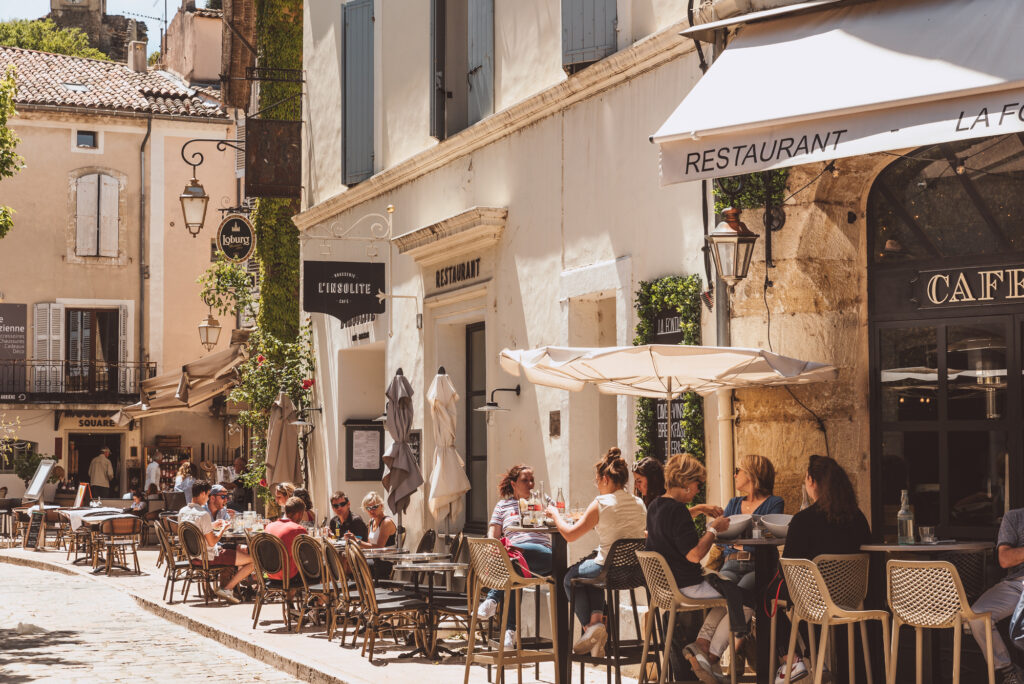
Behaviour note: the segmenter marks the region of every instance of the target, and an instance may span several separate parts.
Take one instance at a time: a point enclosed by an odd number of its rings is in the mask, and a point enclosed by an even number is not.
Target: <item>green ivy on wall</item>
[[[716,213],[721,214],[723,210],[731,206],[741,210],[763,210],[768,198],[773,206],[781,206],[785,197],[789,168],[784,168],[722,179],[722,183],[728,186],[732,184],[740,189],[732,198],[720,186],[718,182],[713,184],[714,203]]]
[[[701,345],[701,309],[700,296],[702,285],[699,275],[684,276],[667,276],[654,281],[641,282],[635,296],[635,306],[638,316],[634,345],[650,344],[655,341],[656,319],[662,312],[673,311],[680,313],[680,325],[683,336],[682,344]],[[681,398],[683,405],[682,427],[683,431],[682,450],[696,457],[701,463],[705,463],[703,400],[696,394],[688,393]],[[637,459],[652,457],[655,452],[651,441],[656,435],[656,399],[641,398],[637,402],[636,425]],[[694,499],[694,503],[700,503],[705,500],[703,491]]]

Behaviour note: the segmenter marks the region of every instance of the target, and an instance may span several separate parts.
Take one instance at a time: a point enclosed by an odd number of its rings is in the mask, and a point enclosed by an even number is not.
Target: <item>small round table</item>
[[[427,560],[422,562],[408,561],[403,560],[393,566],[394,570],[410,571],[415,573],[414,585],[418,590],[420,573],[426,573],[428,582],[426,599],[427,609],[427,637],[428,649],[418,648],[411,652],[399,655],[403,658],[410,657],[421,653],[432,660],[436,660],[440,651],[446,651],[450,656],[457,653],[442,646],[436,638],[434,600],[434,572],[453,573],[460,570],[468,570],[469,565],[465,563],[447,561]],[[421,554],[405,554],[405,556],[435,556],[440,555],[447,558],[448,554],[423,553]]]
[[[753,547],[754,575],[754,595],[759,597],[764,595],[769,584],[777,571],[779,554],[777,548],[785,544],[785,538],[766,537],[757,539],[751,538],[738,538],[734,539],[720,538],[717,542],[734,546]],[[766,602],[759,600],[755,609],[757,619],[755,623],[757,654],[756,681],[760,684],[766,684],[774,681],[774,672],[769,672],[771,628],[771,617],[766,611]]]

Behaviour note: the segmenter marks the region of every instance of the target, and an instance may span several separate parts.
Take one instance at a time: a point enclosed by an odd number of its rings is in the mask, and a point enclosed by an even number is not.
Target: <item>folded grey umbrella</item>
[[[416,462],[408,440],[414,414],[412,400],[413,390],[407,379],[399,372],[393,379],[386,392],[387,399],[385,428],[394,441],[383,458],[386,469],[381,482],[388,493],[387,499],[390,510],[395,513],[403,513],[408,506],[411,494],[417,490],[424,482],[419,466]]]

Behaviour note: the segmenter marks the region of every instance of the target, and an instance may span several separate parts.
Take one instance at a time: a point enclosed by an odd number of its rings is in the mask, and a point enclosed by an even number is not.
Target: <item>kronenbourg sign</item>
[[[385,302],[376,296],[385,289],[385,265],[381,263],[319,261],[303,261],[303,311],[326,313],[340,320],[343,326],[353,318],[385,312]]]

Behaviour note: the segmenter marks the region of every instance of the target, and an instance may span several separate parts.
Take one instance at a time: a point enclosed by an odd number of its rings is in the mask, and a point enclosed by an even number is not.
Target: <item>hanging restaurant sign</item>
[[[1024,300],[1024,266],[978,267],[924,271],[920,271],[914,281],[914,299],[920,309],[926,309],[1003,304]]]
[[[284,121],[246,118],[245,162],[245,197],[256,197],[299,198],[301,194],[301,121]]]
[[[238,214],[230,214],[221,223],[217,233],[217,245],[221,252],[232,262],[243,262],[249,259],[254,251],[256,240],[252,224],[245,216]]]
[[[385,265],[381,263],[317,261],[303,261],[303,311],[326,313],[340,320],[344,327],[354,318],[385,312],[385,302],[376,295],[385,290]]]

